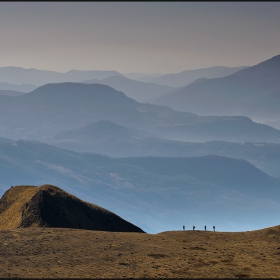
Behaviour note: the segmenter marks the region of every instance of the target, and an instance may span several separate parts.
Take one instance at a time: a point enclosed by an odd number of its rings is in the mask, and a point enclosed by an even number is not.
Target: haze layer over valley
[[[228,114],[217,116],[211,102],[205,103],[205,112],[213,112],[212,115],[178,111],[168,106],[139,102],[144,99],[154,99],[158,95],[163,96],[157,100],[164,100],[188,88],[195,88],[213,81],[231,80],[231,94],[227,94],[226,86],[223,99],[230,103],[237,98],[234,90],[234,80],[240,88],[239,77],[243,77],[243,73],[258,73],[263,92],[277,91],[276,78],[273,86],[262,81],[277,71],[278,56],[256,66],[236,68],[236,72],[225,77],[211,79],[202,77],[181,89],[128,79],[121,74],[115,75],[116,71],[102,73],[98,71],[71,71],[72,76],[66,73],[63,77],[73,77],[67,82],[56,82],[58,73],[47,76],[53,82],[40,86],[29,92],[17,94],[11,90],[7,90],[0,95],[1,142],[0,140],[1,187],[2,193],[11,185],[30,185],[51,184],[61,187],[67,191],[116,213],[146,231],[154,233],[165,230],[180,228],[182,223],[190,225],[194,224],[213,223],[224,231],[248,230],[276,225],[278,219],[280,180],[280,130],[265,124],[256,122],[245,114],[239,115]],[[94,77],[78,83],[74,80],[81,78],[85,74]],[[179,104],[191,106],[192,100],[187,98]],[[253,88],[249,98],[259,100],[259,92],[254,96]],[[97,74],[111,76],[99,79],[94,78]],[[42,71],[31,70],[39,75]],[[8,80],[12,84],[16,84],[15,80]],[[21,79],[20,83],[31,81]]]
[[[117,124],[156,134],[171,140],[189,141],[230,140],[239,142],[254,141],[280,142],[280,131],[269,126],[253,122],[249,117],[239,116],[199,116],[192,113],[175,111],[169,107],[137,102],[123,93],[115,90],[111,87],[99,84],[66,83],[48,84],[38,88],[29,93],[14,97],[0,96],[0,103],[3,136],[16,139],[20,138],[41,140],[49,138],[62,131],[83,127],[97,121],[104,120],[112,121]]]
[[[51,184],[58,186],[82,199],[101,206],[117,214],[148,232],[153,233],[171,229],[181,229],[181,220],[190,226],[195,222],[198,228],[204,227],[204,222],[213,223],[221,230],[238,231],[270,226],[277,222],[279,205],[279,180],[261,171],[245,160],[213,155],[196,157],[146,157],[112,158],[100,155],[87,153],[77,153],[47,145],[40,142],[23,140],[16,141],[5,139],[0,140],[1,188],[3,192],[11,185],[19,185],[23,182],[28,185],[41,185],[47,181]]]

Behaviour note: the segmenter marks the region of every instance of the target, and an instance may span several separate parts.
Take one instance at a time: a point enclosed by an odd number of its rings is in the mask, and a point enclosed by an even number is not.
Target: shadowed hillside
[[[40,187],[32,186],[21,186],[13,187],[7,191],[0,200],[0,229],[26,228],[29,227],[45,227],[68,228],[109,231],[122,232],[143,232],[141,229],[128,222],[111,212],[99,206],[85,202],[55,186],[49,185],[44,185]]]

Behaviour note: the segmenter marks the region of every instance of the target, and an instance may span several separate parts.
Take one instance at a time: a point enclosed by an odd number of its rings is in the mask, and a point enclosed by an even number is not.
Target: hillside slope
[[[6,191],[0,201],[0,229],[7,229],[33,227],[45,227],[68,228],[123,232],[143,232],[141,229],[124,220],[110,211],[96,205],[85,202],[55,186],[49,185],[43,185],[39,187],[33,186],[20,186],[12,187]]]

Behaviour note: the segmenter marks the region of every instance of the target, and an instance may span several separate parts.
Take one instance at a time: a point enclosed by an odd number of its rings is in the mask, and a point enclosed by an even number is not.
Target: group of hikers
[[[195,230],[195,226],[193,224],[193,232]],[[213,226],[213,230],[215,233],[215,226]],[[183,230],[185,230],[185,226],[183,224]],[[206,232],[206,224],[204,227],[204,228]]]

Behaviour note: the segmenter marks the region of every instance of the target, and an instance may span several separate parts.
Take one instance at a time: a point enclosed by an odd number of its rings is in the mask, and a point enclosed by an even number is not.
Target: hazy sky
[[[220,65],[225,66],[233,66],[254,65],[273,56],[280,54],[280,3],[267,2],[197,2],[72,2],[0,2],[0,67],[7,66],[20,66],[26,68],[44,69],[65,72],[72,69],[87,70],[116,70],[122,73],[133,72],[154,73],[152,72],[168,73]]]

